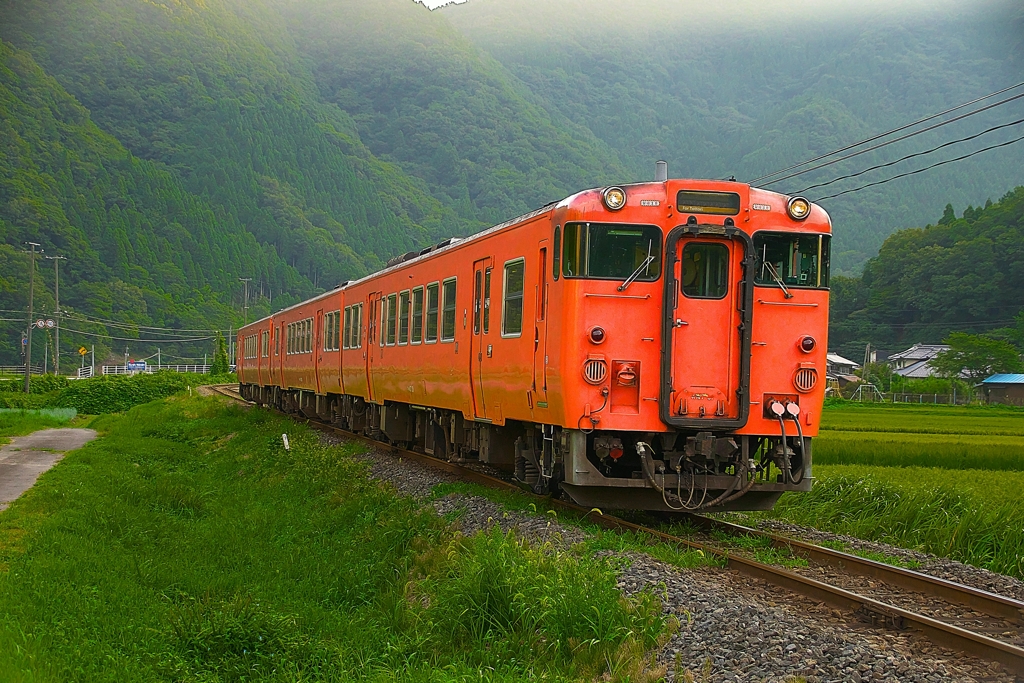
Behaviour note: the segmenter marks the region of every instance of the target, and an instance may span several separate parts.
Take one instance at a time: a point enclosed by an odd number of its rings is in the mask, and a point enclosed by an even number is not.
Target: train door
[[[548,284],[548,239],[540,240],[539,255],[539,268],[538,283],[536,287],[535,325],[533,350],[534,354],[532,392],[534,399],[535,405],[539,403],[539,407],[547,407],[547,352]]]
[[[367,309],[368,314],[365,352],[366,364],[367,398],[370,402],[376,402],[375,379],[375,360],[379,363],[379,354],[381,350],[378,346],[379,323],[382,319],[381,303],[383,299],[381,292],[373,292],[368,296]]]
[[[743,338],[743,271],[744,247],[738,240],[711,235],[687,236],[675,241],[671,300],[675,305],[666,307],[670,363],[669,382],[671,391],[668,411],[672,418],[707,422],[737,420],[746,409],[741,407],[741,387],[745,381],[740,363]]]
[[[473,315],[470,357],[470,380],[476,419],[489,419],[485,402],[484,375],[484,364],[493,354],[493,347],[490,343],[490,319],[491,315],[490,302],[492,281],[493,259],[485,258],[474,263],[473,290]]]
[[[324,317],[323,309],[318,309],[315,316],[313,346],[313,361],[314,384],[316,389],[316,393],[322,394],[321,383],[321,367],[323,359]]]

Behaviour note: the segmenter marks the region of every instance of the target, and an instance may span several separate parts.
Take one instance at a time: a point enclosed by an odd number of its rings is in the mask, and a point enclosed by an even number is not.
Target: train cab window
[[[397,304],[397,294],[390,294],[387,298],[386,333],[386,344],[390,346],[396,343]]]
[[[423,298],[424,292],[423,287],[416,287],[412,292],[412,317],[411,344],[421,344],[423,331],[422,329],[423,317]]]
[[[586,223],[569,223],[564,228],[562,250],[562,276],[572,278],[609,279],[625,281],[651,282],[660,278],[661,262],[662,232],[657,226]]]
[[[426,291],[426,318],[425,341],[429,343],[437,342],[438,336],[439,298],[439,283],[434,283],[427,286]]]
[[[398,343],[401,345],[407,345],[409,340],[409,325],[410,303],[410,292],[407,290],[399,294],[399,336]]]
[[[754,235],[754,244],[757,261],[756,265],[755,280],[756,285],[771,286],[818,288],[828,288],[829,282],[831,236],[827,235],[759,232]]]
[[[442,303],[441,342],[454,341],[455,337],[457,310],[456,302],[457,284],[456,279],[452,278],[443,282]]]
[[[556,225],[554,233],[553,248],[553,252],[552,259],[553,263],[552,276],[554,281],[558,280],[560,275],[561,259],[561,233],[560,226]]]
[[[516,337],[521,335],[523,324],[523,311],[525,268],[525,260],[521,258],[504,264],[504,276],[502,322],[502,337]]]
[[[726,296],[728,288],[729,250],[724,244],[692,242],[684,246],[680,274],[682,293],[689,298],[721,299]]]

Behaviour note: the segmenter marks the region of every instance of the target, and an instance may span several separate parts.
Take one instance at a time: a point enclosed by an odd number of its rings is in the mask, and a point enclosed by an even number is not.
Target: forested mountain
[[[657,158],[668,159],[672,176],[753,177],[1012,83],[1024,72],[1024,12],[1007,0],[901,6],[855,3],[770,4],[749,0],[711,7],[693,0],[635,0],[626,12],[617,0],[477,0],[433,12],[408,0],[5,0],[0,3],[0,131],[0,259],[0,318],[17,318],[27,301],[27,259],[14,251],[30,240],[67,257],[61,304],[93,317],[116,321],[119,327],[78,324],[99,339],[101,356],[140,334],[138,324],[193,329],[235,325],[241,320],[241,278],[252,278],[251,318],[380,266],[388,257],[448,236],[463,235],[588,186],[648,179]],[[894,229],[926,223],[947,205],[979,204],[1024,182],[1024,143],[826,203],[835,221],[837,267],[854,273]],[[788,191],[1009,119],[1010,111],[993,113],[771,188]],[[0,364],[18,362],[19,321],[0,320]],[[38,308],[51,311],[52,263],[40,261]],[[988,135],[968,149],[1011,138],[1010,129]],[[62,336],[64,353],[93,337]],[[201,355],[198,345],[171,345],[177,352]],[[813,199],[850,183],[808,191]]]
[[[904,348],[916,342],[938,342],[954,331],[992,334],[1009,337],[1024,348],[1024,187],[1018,187],[996,203],[989,202],[983,207],[966,207],[959,218],[949,205],[938,223],[924,228],[898,231],[886,240],[877,257],[868,260],[861,278],[833,278],[830,335],[830,347],[858,359],[867,342],[889,349]]]
[[[698,3],[675,0],[636,0],[627,11],[615,0],[475,0],[439,10],[460,30],[514,73],[551,107],[593,132],[617,152],[634,177],[649,178],[654,159],[667,159],[673,177],[735,177],[747,181],[1020,81],[1024,68],[1020,22],[1014,28],[1008,19],[1020,12],[1018,3],[1001,0],[966,3],[866,2],[801,3],[767,2]],[[834,265],[842,271],[857,271],[894,229],[923,224],[950,202],[962,206],[999,196],[1024,181],[1024,143],[917,176],[824,202],[835,223]],[[1024,118],[1024,105],[1018,103],[821,171],[769,186],[793,194],[808,186],[1007,121]],[[844,183],[806,191],[812,199],[924,165],[915,160]],[[1020,135],[1019,126],[951,150],[946,157]]]

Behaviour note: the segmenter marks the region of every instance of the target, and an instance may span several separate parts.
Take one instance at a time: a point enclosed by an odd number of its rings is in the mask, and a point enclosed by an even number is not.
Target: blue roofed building
[[[987,402],[1021,406],[1024,406],[1024,374],[995,374],[984,380],[980,386]]]

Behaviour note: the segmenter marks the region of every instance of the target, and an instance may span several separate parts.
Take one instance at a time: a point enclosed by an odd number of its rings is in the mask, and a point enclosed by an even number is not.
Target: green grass
[[[657,674],[647,655],[670,629],[653,594],[626,599],[618,592],[612,563],[582,549],[536,548],[497,531],[464,539],[417,504],[367,477],[366,465],[351,456],[356,446],[325,447],[311,430],[270,412],[225,405],[217,399],[179,396],[92,421],[103,437],[68,455],[0,518],[0,679],[15,681],[447,681],[590,680],[606,674],[609,680],[640,681]],[[281,448],[281,432],[290,434],[291,451]]]
[[[78,412],[73,409],[43,409],[35,410],[13,409],[0,409],[0,443],[6,442],[8,437],[25,435],[41,429],[63,427],[76,418]]]
[[[822,429],[827,430],[964,435],[968,434],[988,436],[1024,436],[1024,410],[1002,406],[968,407],[937,406],[906,404],[880,406],[872,405],[844,404],[827,408],[822,412]]]

